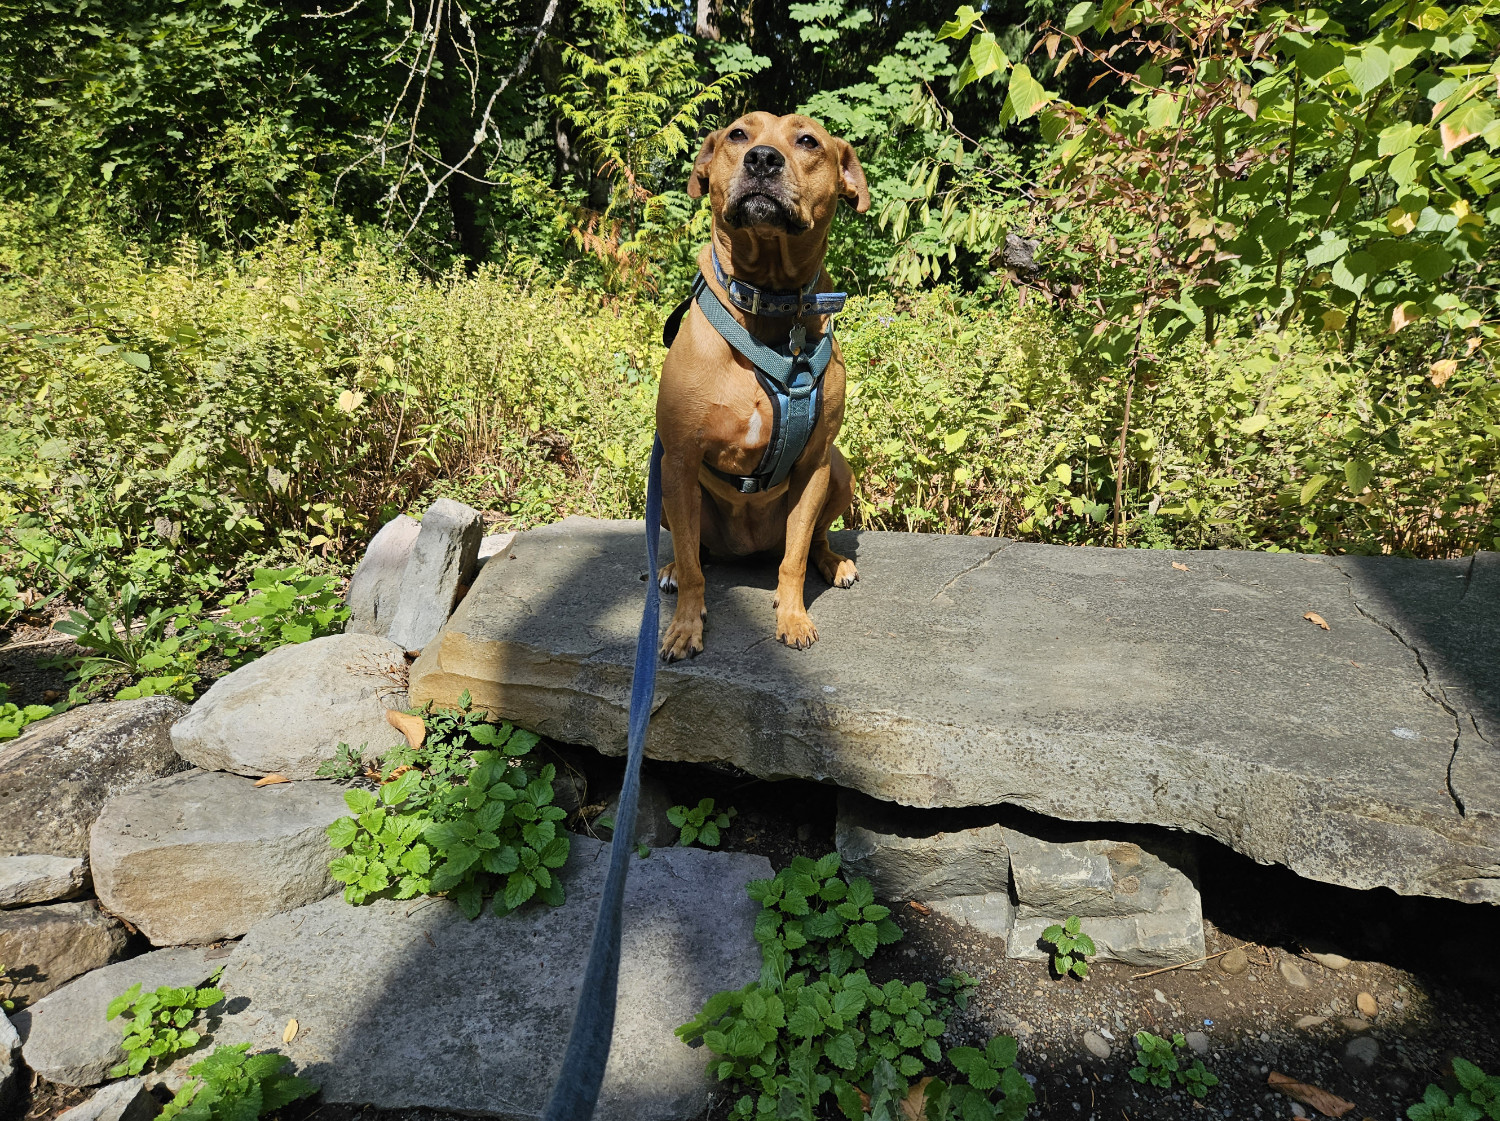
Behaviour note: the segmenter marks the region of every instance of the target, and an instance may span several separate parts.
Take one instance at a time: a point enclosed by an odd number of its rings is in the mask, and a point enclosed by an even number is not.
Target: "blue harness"
[[[731,347],[753,363],[758,380],[771,402],[773,418],[771,438],[756,470],[749,476],[735,476],[705,463],[707,469],[745,494],[769,490],[782,484],[805,449],[820,412],[822,379],[832,356],[833,336],[831,328],[809,346],[802,323],[794,324],[788,342],[776,348],[755,338],[727,310],[701,273],[695,278],[690,296],[672,312],[663,328],[663,343],[670,348],[689,306],[696,301],[701,313]],[[714,250],[710,250],[717,279],[734,305],[749,314],[772,317],[833,315],[842,310],[847,298],[845,293],[813,291],[816,279],[805,289],[784,291],[763,289],[726,276]]]

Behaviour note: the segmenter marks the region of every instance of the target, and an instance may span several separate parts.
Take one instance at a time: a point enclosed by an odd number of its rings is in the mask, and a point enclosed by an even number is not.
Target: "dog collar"
[[[729,277],[722,267],[715,248],[711,245],[711,254],[716,278],[736,307],[750,314],[771,317],[838,314],[844,309],[847,294],[840,292],[815,292],[817,277],[805,289],[775,290],[760,287]]]

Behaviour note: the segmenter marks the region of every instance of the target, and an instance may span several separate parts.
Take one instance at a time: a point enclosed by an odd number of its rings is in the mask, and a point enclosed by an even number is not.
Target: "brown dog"
[[[847,463],[834,445],[844,411],[845,370],[836,341],[822,381],[819,411],[807,444],[783,483],[755,493],[744,493],[710,469],[739,477],[754,474],[771,439],[773,405],[749,360],[730,345],[693,303],[664,363],[657,404],[657,430],[663,445],[663,515],[673,538],[674,560],[661,570],[661,588],[678,593],[676,608],[660,649],[668,662],[701,652],[706,611],[700,545],[716,556],[740,556],[769,551],[781,551],[776,600],[776,636],[798,649],[810,647],[818,635],[804,604],[804,581],[809,557],[829,583],[846,589],[858,578],[854,563],[831,549],[827,529],[852,503],[852,479]],[[714,254],[727,277],[760,289],[830,291],[833,286],[823,270],[829,232],[840,198],[850,199],[861,213],[871,204],[866,178],[852,147],[806,116],[751,113],[707,137],[695,162],[687,193],[694,198],[710,195],[713,240],[700,251],[699,264],[709,289],[754,338],[782,346],[796,327],[804,327],[809,347],[830,329],[831,316],[815,314],[776,317],[748,313],[733,304],[714,267]]]

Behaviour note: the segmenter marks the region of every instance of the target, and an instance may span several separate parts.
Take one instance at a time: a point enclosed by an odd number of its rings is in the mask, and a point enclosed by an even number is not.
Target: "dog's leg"
[[[853,495],[852,473],[841,453],[835,446],[831,451],[828,493],[815,525],[811,546],[810,559],[830,585],[840,588],[849,588],[859,577],[854,562],[833,551],[828,540],[828,531],[831,524],[851,508]]]
[[[674,558],[669,569],[663,569],[660,577],[664,587],[668,581],[676,582],[677,602],[673,618],[661,642],[661,656],[668,662],[699,654],[703,649],[703,621],[706,616],[705,585],[699,554],[701,531],[702,496],[698,476],[701,454],[695,449],[689,454],[667,449],[662,464],[663,505],[664,517],[672,534]]]
[[[777,613],[776,637],[788,645],[800,649],[809,648],[817,639],[817,632],[805,608],[804,591],[807,563],[818,516],[824,505],[829,491],[830,465],[826,460],[803,479],[798,479],[795,470],[791,482],[784,557],[779,568],[777,594],[773,605]]]

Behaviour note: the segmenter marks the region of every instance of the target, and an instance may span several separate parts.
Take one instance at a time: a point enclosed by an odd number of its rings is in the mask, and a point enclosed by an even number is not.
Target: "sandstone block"
[[[186,767],[173,748],[168,728],[188,709],[166,695],[132,700],[89,704],[30,726],[16,739],[0,746],[0,856],[38,854],[86,859],[89,829],[102,805],[110,797]]]
[[[893,900],[914,899],[919,901],[1007,892],[1010,880],[1010,859],[1004,830],[996,824],[965,826],[965,819],[974,815],[956,811],[946,814],[912,810],[848,791],[839,793],[836,846],[849,873],[868,877],[880,897]]]
[[[90,852],[96,890],[103,904],[146,934],[157,946],[205,943],[240,936],[261,920],[327,896],[338,888],[327,872],[332,853],[324,829],[347,812],[342,787],[325,781],[299,782],[256,787],[252,779],[223,773],[195,771],[161,780],[108,802],[94,827]]]
[[[460,585],[473,581],[483,529],[482,520],[478,510],[444,497],[435,501],[424,513],[420,528],[402,577],[399,602],[388,635],[405,650],[421,650],[436,636],[446,622],[457,600]]]
[[[171,729],[172,742],[181,758],[203,769],[255,776],[276,772],[294,780],[314,778],[320,764],[333,756],[339,742],[365,750],[367,756],[378,755],[401,742],[403,737],[386,721],[386,709],[407,707],[406,670],[402,647],[382,637],[362,634],[339,634],[278,648],[216,682]]]
[[[79,975],[108,964],[126,948],[127,934],[119,920],[102,912],[93,900],[0,911],[0,962],[5,964],[9,976],[18,980],[12,994],[20,1005],[31,1004]]]
[[[0,909],[9,909],[21,906],[65,900],[81,894],[87,877],[85,861],[78,857],[65,857],[36,854],[25,854],[13,856],[0,856]]]
[[[399,600],[402,578],[420,527],[418,522],[403,514],[388,522],[376,533],[350,580],[345,599],[351,611],[345,633],[363,633],[384,636],[388,634]]]

